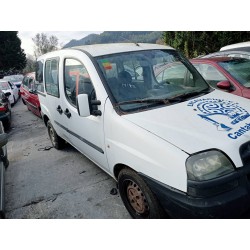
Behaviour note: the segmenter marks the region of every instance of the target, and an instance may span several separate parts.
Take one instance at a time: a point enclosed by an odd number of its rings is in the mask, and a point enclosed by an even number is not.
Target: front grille
[[[250,166],[250,141],[249,141],[246,143],[242,144],[239,150],[242,161],[244,166]]]

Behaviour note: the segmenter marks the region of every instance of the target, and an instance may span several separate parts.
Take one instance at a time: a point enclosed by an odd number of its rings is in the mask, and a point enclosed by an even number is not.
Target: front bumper
[[[157,197],[162,206],[169,215],[174,218],[239,218],[250,209],[250,167],[242,167],[231,174],[209,181],[200,183],[196,182],[189,183],[189,188],[191,185],[191,193],[196,194],[196,196],[192,196],[172,188],[145,175],[140,174]]]

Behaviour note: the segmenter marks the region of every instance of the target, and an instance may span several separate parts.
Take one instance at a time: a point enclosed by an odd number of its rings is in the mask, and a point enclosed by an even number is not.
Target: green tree
[[[181,31],[175,32],[163,32],[163,38],[165,43],[179,50],[189,58],[197,57],[197,56],[206,54],[218,51],[222,47],[231,44],[240,42],[249,41],[250,39],[250,32],[248,31],[189,31]]]
[[[37,33],[33,39],[32,37],[32,39],[35,44],[35,49],[34,54],[36,58],[42,55],[47,53],[58,49],[58,39],[57,37],[52,35],[53,36],[47,37],[48,36],[44,33]]]
[[[26,56],[23,49],[21,49],[21,41],[17,35],[19,33],[15,31],[2,31],[4,32],[0,32],[0,71],[2,75],[4,75],[10,73],[16,73],[22,71],[22,70],[26,65]]]

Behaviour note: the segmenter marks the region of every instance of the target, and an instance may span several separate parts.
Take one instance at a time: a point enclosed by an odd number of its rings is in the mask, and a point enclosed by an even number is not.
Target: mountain
[[[106,31],[100,34],[91,34],[79,40],[77,40],[73,39],[63,47],[66,48],[76,46],[94,44],[107,43],[128,42],[155,43],[162,38],[162,32],[158,31]]]

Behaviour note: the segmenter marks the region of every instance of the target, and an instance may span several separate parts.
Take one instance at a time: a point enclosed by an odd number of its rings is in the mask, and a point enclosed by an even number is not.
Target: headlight
[[[225,175],[234,171],[234,167],[230,161],[224,154],[219,151],[213,150],[209,151],[196,154],[191,156],[187,159],[186,164],[188,179],[191,180],[199,181],[208,180]]]

